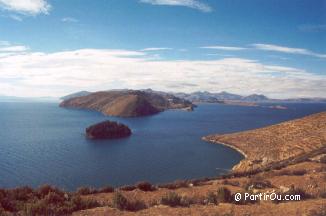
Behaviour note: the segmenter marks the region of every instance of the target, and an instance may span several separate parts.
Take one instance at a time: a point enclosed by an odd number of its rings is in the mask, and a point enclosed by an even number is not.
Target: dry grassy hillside
[[[212,135],[204,137],[204,140],[216,143],[226,144],[239,150],[247,156],[235,169],[239,171],[257,168],[268,164],[274,162],[286,159],[318,149],[326,145],[326,112],[322,112],[298,119],[263,128],[247,131],[229,134],[219,135]]]

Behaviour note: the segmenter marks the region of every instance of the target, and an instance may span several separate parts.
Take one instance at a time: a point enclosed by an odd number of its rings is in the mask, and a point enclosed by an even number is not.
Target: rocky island
[[[131,117],[144,116],[156,114],[165,110],[170,109],[183,109],[192,110],[194,106],[192,103],[184,99],[179,98],[171,94],[152,91],[130,90],[111,90],[109,91],[104,91],[92,93],[83,96],[73,97],[63,101],[60,105],[60,107],[72,108],[85,109],[95,110],[101,112],[106,115],[112,116],[125,117]]]
[[[113,139],[127,137],[131,135],[131,131],[129,127],[123,124],[111,121],[105,121],[89,126],[91,127],[86,128],[86,137],[90,139]]]

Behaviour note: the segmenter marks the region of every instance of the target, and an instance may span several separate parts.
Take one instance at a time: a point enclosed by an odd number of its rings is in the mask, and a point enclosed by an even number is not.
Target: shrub
[[[322,198],[326,198],[326,188],[324,188],[324,189],[318,192],[318,197]]]
[[[104,187],[98,190],[99,193],[110,193],[114,192],[114,188],[110,186],[105,186],[107,187]]]
[[[173,190],[176,189],[181,188],[185,188],[189,187],[189,182],[185,180],[178,180],[172,183],[162,184],[158,185],[159,188],[165,188]],[[198,181],[193,180],[192,184],[194,185],[198,185]]]
[[[247,190],[256,189],[260,189],[271,188],[272,186],[271,182],[267,180],[264,180],[260,178],[253,178],[249,180],[249,182],[245,185],[245,189]]]
[[[140,200],[137,200],[133,201],[128,201],[128,206],[127,210],[130,211],[137,211],[147,208],[146,204],[142,201]]]
[[[182,197],[176,193],[174,192],[170,192],[166,194],[166,195],[161,198],[160,202],[162,205],[166,205],[171,207],[182,206],[182,202],[181,201]]]
[[[213,204],[217,205],[218,203],[218,199],[216,194],[212,192],[208,192],[207,197],[207,202]]]
[[[113,207],[114,207],[120,210],[127,210],[128,206],[128,201],[120,192],[116,192],[113,197],[113,203],[112,201]]]
[[[325,216],[326,214],[326,205],[324,205],[320,206],[318,209],[314,209],[309,212],[308,216]]]
[[[57,188],[53,187],[49,185],[42,185],[44,186],[40,186],[37,190],[37,192],[36,192],[38,197],[41,198],[43,198],[51,192],[55,192],[55,193],[63,195],[65,193],[63,192]]]
[[[120,187],[120,190],[127,191],[132,191],[136,189],[136,186],[129,185],[125,185],[125,186]]]
[[[232,200],[232,198],[231,191],[225,187],[220,187],[219,189],[218,187],[217,194],[217,201],[220,202],[231,202]]]
[[[10,198],[10,199],[22,201],[26,201],[32,198],[33,198],[34,194],[33,189],[29,188],[31,187],[23,186],[25,187],[17,188],[13,189],[8,191],[7,193]]]
[[[292,175],[301,176],[306,174],[308,172],[306,170],[302,169],[298,170],[294,170],[292,171]]]
[[[81,187],[77,189],[76,193],[80,195],[86,195],[93,194],[97,192],[95,189],[92,189],[88,187]]]
[[[113,197],[113,207],[114,207],[120,210],[136,211],[147,208],[144,202],[139,200],[134,201],[130,201],[119,192],[115,192],[114,196]]]
[[[319,161],[321,162],[319,163],[326,163],[326,155],[325,155],[321,157]]]
[[[141,182],[137,183],[136,187],[139,189],[143,191],[153,191],[155,190],[155,186],[154,188],[149,182]]]
[[[56,192],[51,192],[47,195],[46,195],[44,199],[43,199],[46,204],[62,204],[65,200],[65,199],[64,195],[55,193]]]
[[[230,181],[226,179],[222,181],[222,184],[227,185],[236,186],[240,186],[240,183],[237,181]]]

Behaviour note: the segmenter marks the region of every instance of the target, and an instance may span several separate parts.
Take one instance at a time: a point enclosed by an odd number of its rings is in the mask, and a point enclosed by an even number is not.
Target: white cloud
[[[322,54],[313,52],[309,50],[301,48],[294,48],[282,46],[270,44],[252,44],[253,47],[260,50],[271,51],[286,53],[292,54],[296,54],[312,56],[320,58],[326,58],[326,54]]]
[[[178,6],[183,6],[199,10],[203,12],[211,12],[213,9],[208,5],[198,0],[140,0],[140,2],[144,3],[148,3],[154,5],[159,5]]]
[[[77,23],[78,21],[78,20],[72,17],[65,17],[61,19],[62,22]]]
[[[36,15],[41,13],[48,14],[49,11],[51,7],[49,3],[45,0],[0,0],[0,7],[1,7],[7,10],[13,11],[24,14]]]
[[[248,49],[243,47],[226,46],[203,46],[205,47],[201,47],[199,48],[208,49],[220,50],[229,51],[238,51]]]
[[[261,93],[271,97],[281,98],[292,97],[322,97],[326,91],[326,76],[313,74],[301,69],[274,65],[267,65],[254,60],[239,58],[225,58],[217,60],[187,60],[177,61],[157,60],[145,52],[128,50],[114,50],[82,49],[71,51],[48,53],[32,52],[16,53],[0,56],[0,92],[3,94],[21,96],[61,96],[78,90],[89,90],[93,91],[117,88],[131,88],[135,89],[152,88],[157,90],[190,92],[200,90],[216,92],[225,90],[240,94]]]
[[[162,47],[149,47],[151,48],[147,48],[140,50],[142,51],[146,51],[144,52],[149,51],[161,51],[168,50],[172,50],[172,48]]]
[[[28,50],[28,47],[24,46],[7,46],[5,47],[0,47],[0,52],[23,52]]]

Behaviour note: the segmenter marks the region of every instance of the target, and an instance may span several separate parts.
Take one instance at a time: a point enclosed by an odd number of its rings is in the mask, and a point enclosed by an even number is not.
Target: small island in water
[[[132,133],[129,127],[123,124],[112,121],[105,121],[89,126],[86,130],[86,137],[90,139],[114,139],[127,137],[131,135]]]

